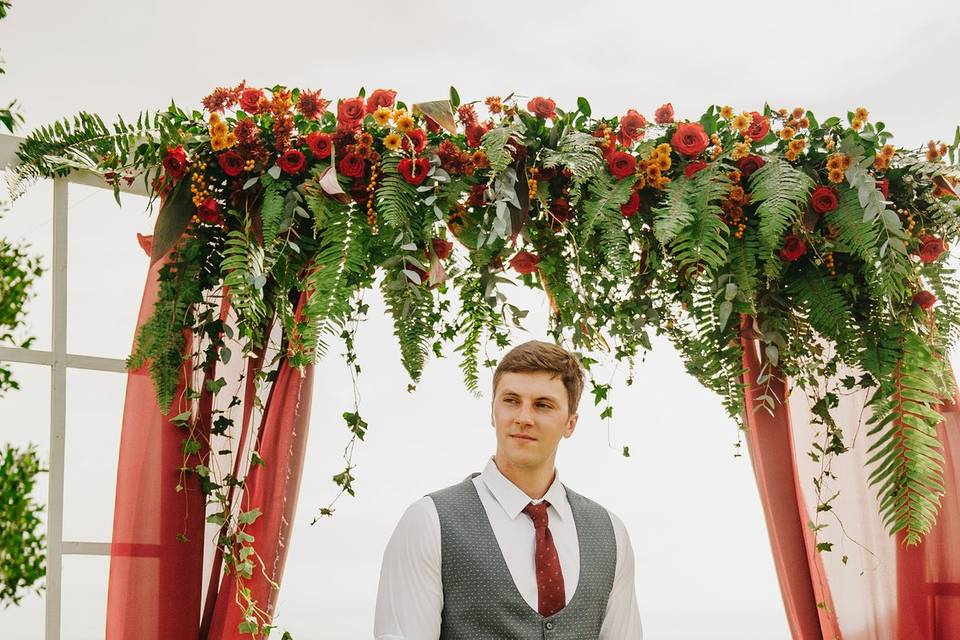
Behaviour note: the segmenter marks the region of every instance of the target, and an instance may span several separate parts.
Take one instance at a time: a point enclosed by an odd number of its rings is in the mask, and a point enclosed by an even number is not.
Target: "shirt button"
[[[546,622],[545,624],[545,628],[548,630],[552,630],[554,625],[553,624],[552,622]]]

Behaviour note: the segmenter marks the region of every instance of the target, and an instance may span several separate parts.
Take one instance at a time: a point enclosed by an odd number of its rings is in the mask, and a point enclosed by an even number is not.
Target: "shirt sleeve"
[[[374,640],[435,640],[439,639],[443,599],[441,567],[440,524],[435,505],[429,496],[425,496],[409,506],[400,519],[385,549],[381,567],[374,620]]]
[[[630,539],[624,524],[616,515],[608,511],[613,523],[617,547],[617,559],[614,580],[599,637],[600,640],[642,640],[642,630],[635,587],[635,557]]]

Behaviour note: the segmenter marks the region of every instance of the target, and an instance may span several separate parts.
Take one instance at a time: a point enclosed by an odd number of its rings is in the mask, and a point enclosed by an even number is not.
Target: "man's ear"
[[[564,433],[564,437],[568,438],[572,435],[575,430],[578,418],[578,413],[574,413],[569,419],[568,426],[566,432]]]

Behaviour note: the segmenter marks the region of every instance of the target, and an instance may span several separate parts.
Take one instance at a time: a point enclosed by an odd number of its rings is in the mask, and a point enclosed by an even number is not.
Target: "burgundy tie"
[[[538,612],[545,617],[549,617],[566,606],[564,584],[558,553],[548,524],[547,508],[550,503],[545,500],[537,504],[529,503],[522,511],[533,519],[536,537],[535,560],[538,594]]]

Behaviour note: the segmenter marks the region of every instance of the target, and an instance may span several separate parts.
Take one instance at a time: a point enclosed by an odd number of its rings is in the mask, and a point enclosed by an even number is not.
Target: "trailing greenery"
[[[41,465],[34,445],[21,450],[7,443],[0,452],[0,601],[4,606],[17,605],[29,592],[40,593],[44,586],[41,579],[45,576],[46,543],[40,515],[44,508],[34,500],[34,488],[38,475],[46,471]]]

